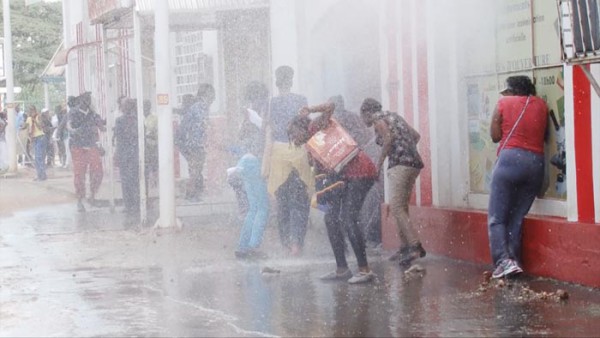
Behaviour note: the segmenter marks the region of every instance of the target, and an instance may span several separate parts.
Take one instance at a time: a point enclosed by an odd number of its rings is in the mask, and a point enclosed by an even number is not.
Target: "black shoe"
[[[426,252],[422,246],[421,243],[417,243],[417,244],[410,246],[406,248],[406,252],[402,255],[401,256],[399,260],[399,265],[402,267],[407,267],[411,265],[412,261],[416,260],[414,259],[422,258],[426,256]]]
[[[408,247],[405,247],[400,249],[387,259],[390,261],[397,261],[399,260],[406,255],[408,251]]]

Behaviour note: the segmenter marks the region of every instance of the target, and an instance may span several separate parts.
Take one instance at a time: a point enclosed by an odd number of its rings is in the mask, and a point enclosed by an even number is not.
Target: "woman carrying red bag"
[[[336,261],[337,269],[321,277],[322,280],[347,280],[349,284],[365,283],[373,280],[374,274],[370,269],[367,260],[365,241],[358,223],[360,209],[369,190],[374,183],[378,176],[376,167],[364,151],[360,150],[355,157],[343,167],[337,175],[339,181],[344,182],[338,192],[328,199],[328,206],[325,217],[325,222],[329,239]],[[295,146],[299,147],[307,143],[312,136],[328,127],[335,107],[333,103],[329,102],[320,105],[302,108],[299,114],[290,123],[288,129],[289,139]],[[358,263],[358,273],[353,275],[347,264],[345,252],[344,229],[347,234]],[[311,161],[317,173],[332,174],[332,170],[325,167],[314,158]],[[323,113],[319,117],[313,120],[308,116],[312,113]]]

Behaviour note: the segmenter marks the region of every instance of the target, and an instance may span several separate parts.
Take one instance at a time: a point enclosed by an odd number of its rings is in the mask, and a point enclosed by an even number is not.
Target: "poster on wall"
[[[499,91],[503,87],[507,77],[515,75],[527,75],[535,81],[538,93],[548,104],[549,108],[554,114],[556,123],[550,123],[549,140],[546,145],[546,159],[550,169],[548,173],[549,186],[544,198],[566,199],[565,188],[565,167],[560,165],[564,157],[564,94],[562,88],[562,71],[558,25],[558,15],[555,2],[543,0],[496,0],[495,47],[496,72],[487,76],[474,76],[465,78],[469,129],[469,154],[470,188],[472,193],[488,193],[493,167],[496,160],[497,145],[491,141],[489,130],[491,115],[500,96]],[[545,68],[536,70],[536,66]]]
[[[490,135],[490,123],[495,104],[499,98],[497,78],[494,74],[493,76],[474,77],[468,80],[466,84],[467,92],[467,108],[469,128],[469,134],[470,154],[469,158],[470,184],[471,191],[477,193],[488,193],[491,180],[491,174],[496,157],[496,146],[492,141]]]
[[[501,73],[508,72],[516,72],[530,69],[534,66],[532,62],[533,50],[532,38],[533,32],[531,26],[531,9],[529,0],[498,0],[498,11],[496,17],[496,36],[497,52],[496,56],[497,66],[497,71]]]
[[[548,137],[545,146],[545,153],[548,176],[547,179],[549,184],[546,192],[543,198],[566,199],[566,167],[565,134],[564,99],[564,92],[562,67],[557,67],[540,70],[536,70],[534,73],[537,95],[543,99],[547,103],[550,113],[548,127]]]
[[[533,0],[533,36],[534,66],[538,66],[558,65],[562,63],[561,56],[560,33],[559,20],[557,6],[554,1],[540,0]]]

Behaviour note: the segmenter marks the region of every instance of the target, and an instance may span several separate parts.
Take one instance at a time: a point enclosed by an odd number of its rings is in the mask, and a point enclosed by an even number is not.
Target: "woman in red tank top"
[[[495,269],[491,277],[500,278],[522,273],[521,246],[522,223],[543,183],[544,169],[544,142],[547,123],[548,109],[546,103],[536,96],[536,90],[530,78],[526,76],[512,76],[507,79],[505,89],[500,93],[504,96],[499,99],[492,117],[490,132],[493,142],[499,143],[497,161],[492,176],[488,213],[488,228],[491,253]]]

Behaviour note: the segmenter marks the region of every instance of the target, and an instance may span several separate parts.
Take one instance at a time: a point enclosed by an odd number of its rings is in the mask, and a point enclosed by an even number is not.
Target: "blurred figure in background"
[[[288,66],[280,66],[275,70],[276,85],[280,94],[272,98],[270,110],[266,123],[267,128],[266,133],[267,141],[265,147],[262,172],[264,177],[268,177],[268,192],[276,197],[277,209],[277,220],[281,242],[294,257],[301,254],[308,225],[310,206],[309,190],[311,190],[314,183],[306,152],[302,149],[291,147],[287,132],[288,125],[301,108],[308,105],[306,97],[291,92],[293,82],[294,70]]]
[[[0,172],[7,170],[9,165],[8,160],[8,151],[6,143],[6,133],[5,133],[8,122],[7,115],[7,111],[2,111],[0,114]]]
[[[119,168],[124,207],[124,212],[131,213],[138,211],[140,202],[139,169],[138,133],[137,112],[136,100],[127,98],[121,101],[121,107],[122,115],[118,117],[115,122],[114,132],[115,148],[115,163]]]
[[[25,124],[28,116],[20,107],[18,104],[15,109],[15,113],[17,114],[16,124],[18,135],[17,140],[18,146],[17,144],[18,161],[21,165],[32,164],[33,160],[31,156],[30,150],[29,133]]]
[[[97,113],[91,108],[91,92],[86,92],[73,100],[73,107],[68,115],[67,128],[69,132],[69,144],[73,162],[74,174],[74,182],[76,193],[78,200],[78,210],[83,213],[85,209],[83,202],[86,195],[86,188],[85,186],[86,174],[89,168],[90,195],[89,200],[90,205],[96,205],[96,195],[102,182],[103,176],[103,170],[101,158],[103,151],[99,144],[99,133],[106,130],[105,123]]]
[[[62,105],[58,105],[55,109],[55,114],[53,117],[53,121],[52,123],[55,128],[52,139],[56,142],[57,147],[60,166],[63,168],[65,168],[67,164],[67,160],[66,143],[67,133],[65,128],[59,128],[63,123],[66,119],[66,109]]]
[[[242,120],[238,136],[238,140],[240,144],[238,152],[244,154],[235,167],[228,169],[228,181],[236,193],[239,209],[244,218],[239,241],[238,248],[235,253],[237,258],[253,258],[263,256],[257,250],[262,241],[264,230],[268,221],[269,209],[269,198],[265,181],[261,174],[261,159],[264,149],[263,121],[268,109],[269,99],[269,92],[264,84],[255,81],[248,84],[245,91],[245,99],[249,106],[242,109]]]
[[[34,152],[36,175],[35,181],[43,181],[47,179],[46,170],[46,163],[47,139],[43,129],[44,125],[44,121],[42,115],[37,110],[36,106],[30,106],[28,112],[28,116],[24,126],[28,132],[30,141],[33,144]]]
[[[185,198],[190,201],[194,202],[198,202],[204,189],[204,181],[203,172],[206,154],[206,137],[210,107],[215,99],[215,91],[213,86],[205,82],[199,86],[196,102],[191,105],[184,113],[180,124],[175,136],[175,141],[181,153],[185,158],[188,163],[189,173],[190,178],[187,187]]]
[[[53,167],[54,163],[55,156],[54,141],[52,137],[55,127],[52,123],[52,118],[50,115],[50,110],[44,107],[41,111],[41,115],[43,122],[43,128],[46,139],[47,148],[46,153],[46,166],[50,168]]]
[[[254,81],[246,85],[245,94],[245,100],[248,106],[241,108],[241,122],[238,133],[238,146],[234,147],[233,152],[238,156],[250,153],[257,157],[261,161],[264,150],[264,134],[263,121],[268,111],[269,99],[269,93],[267,87],[262,83]],[[245,217],[248,206],[248,200],[245,192],[243,180],[238,175],[228,176],[228,182],[236,194],[236,198],[238,203],[238,209],[242,217]]]

